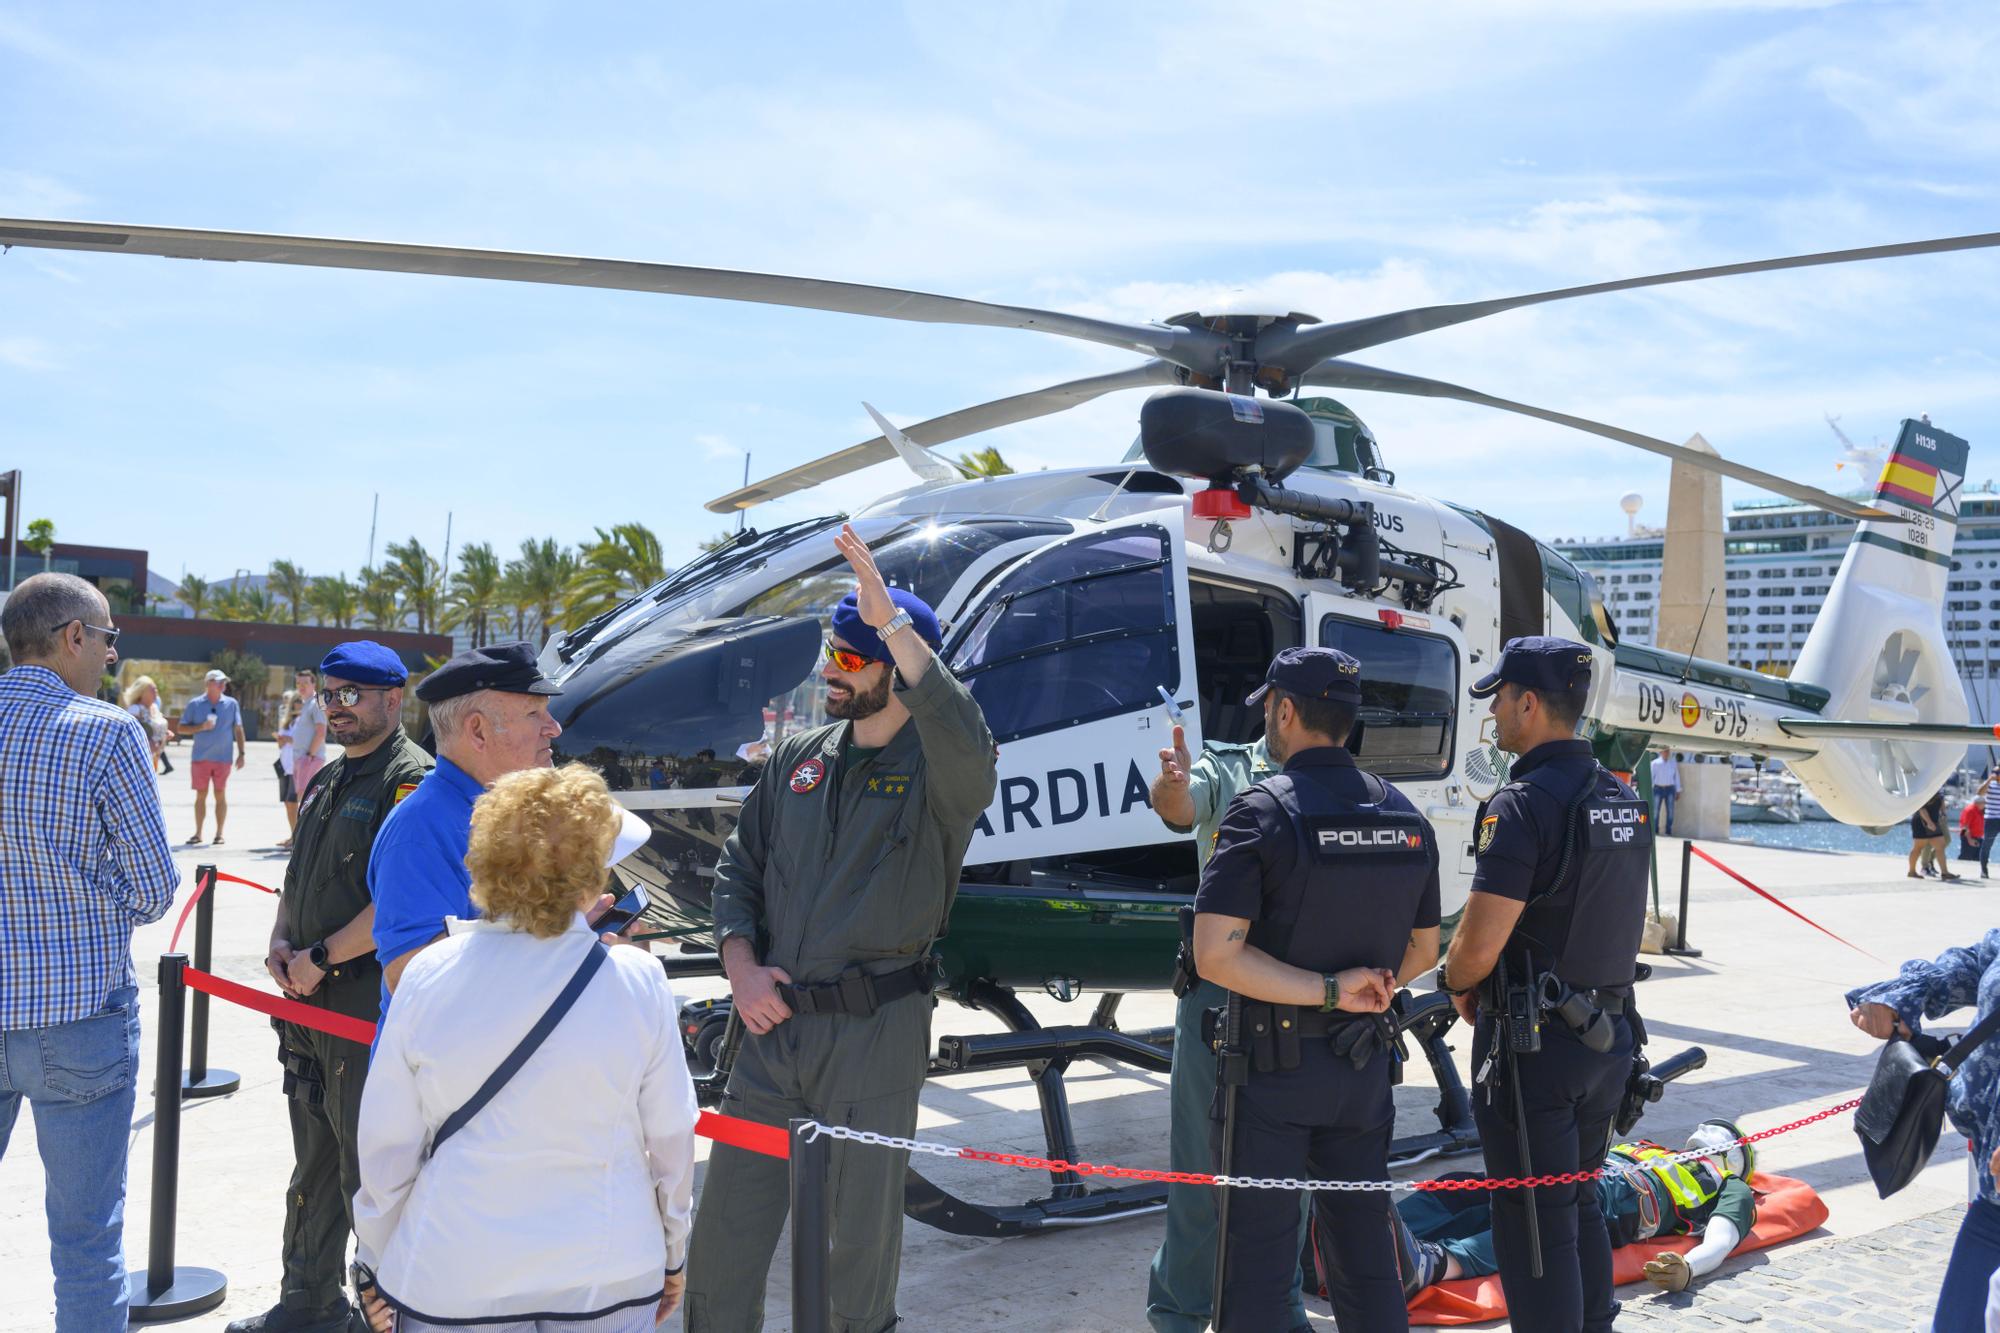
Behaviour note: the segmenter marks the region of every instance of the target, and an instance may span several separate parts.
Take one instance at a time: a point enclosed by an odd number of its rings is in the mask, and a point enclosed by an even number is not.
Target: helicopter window
[[[996,583],[953,654],[951,665],[979,701],[997,740],[1005,741],[1154,705],[1157,686],[1179,680],[1175,629],[1165,531],[1145,527],[1062,544],[1034,558]]]
[[[1069,525],[1052,521],[1006,520],[947,523],[926,522],[873,539],[876,563],[888,585],[908,589],[934,608],[942,603],[967,568],[982,555],[1002,545],[1030,538],[1068,535]],[[844,559],[836,555],[798,576],[760,593],[729,614],[739,616],[815,614],[825,621],[836,604],[853,588],[853,576]]]
[[[1202,738],[1241,745],[1255,741],[1262,733],[1262,709],[1243,705],[1243,700],[1263,682],[1270,662],[1279,650],[1299,645],[1302,628],[1297,602],[1275,591],[1190,579],[1191,612]]]
[[[1450,772],[1458,693],[1458,653],[1450,641],[1406,630],[1390,630],[1375,624],[1328,615],[1321,623],[1320,644],[1346,651],[1363,663],[1360,743],[1355,756],[1360,766],[1384,778],[1439,778]]]

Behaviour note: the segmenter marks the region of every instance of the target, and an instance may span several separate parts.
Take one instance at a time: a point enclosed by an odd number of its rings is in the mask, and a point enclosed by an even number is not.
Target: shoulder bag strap
[[[469,1100],[443,1122],[431,1142],[427,1156],[434,1156],[440,1146],[474,1117],[512,1078],[546,1039],[574,1004],[608,956],[608,948],[600,941],[594,941],[574,974],[540,1019]]]
[[[2000,1030],[2000,1006],[1986,1015],[1956,1041],[1938,1062],[1948,1077],[1955,1073],[1957,1068],[1980,1045]]]

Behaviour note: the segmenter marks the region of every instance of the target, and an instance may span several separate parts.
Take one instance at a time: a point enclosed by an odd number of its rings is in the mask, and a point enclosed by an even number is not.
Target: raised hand
[[[864,623],[878,630],[896,614],[897,608],[889,598],[885,582],[867,545],[855,532],[850,524],[844,524],[835,539],[836,547],[847,560],[857,579],[856,591],[857,609]]]
[[[1172,729],[1172,746],[1158,750],[1162,779],[1171,784],[1183,788],[1187,785],[1192,764],[1192,757],[1185,743],[1185,734],[1183,726],[1175,725]]]

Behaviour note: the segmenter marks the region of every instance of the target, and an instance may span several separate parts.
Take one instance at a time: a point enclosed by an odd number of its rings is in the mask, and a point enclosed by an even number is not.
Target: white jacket
[[[683,1267],[691,1206],[695,1099],[684,1058],[674,995],[658,961],[639,948],[615,947],[573,1006],[512,1079],[427,1161],[425,1149],[439,1126],[471,1097],[545,1012],[596,939],[580,913],[563,935],[545,941],[492,921],[447,921],[448,937],[419,954],[403,973],[370,1068],[357,1132],[361,1184],[353,1204],[359,1257],[375,1269],[382,1293],[397,1307],[428,1321],[578,1319],[659,1299],[665,1273]]]

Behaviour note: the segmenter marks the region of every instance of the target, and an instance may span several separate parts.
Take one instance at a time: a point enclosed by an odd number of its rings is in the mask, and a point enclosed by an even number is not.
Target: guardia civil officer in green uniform
[[[1172,731],[1172,747],[1159,750],[1161,770],[1150,791],[1154,811],[1171,830],[1194,833],[1198,866],[1206,867],[1224,810],[1245,787],[1277,771],[1263,737],[1249,745],[1206,741],[1198,758],[1187,750],[1182,726]],[[1215,1265],[1216,1225],[1215,1191],[1209,1186],[1169,1184],[1165,1234],[1151,1265],[1146,1318],[1157,1333],[1201,1333],[1209,1326]],[[1216,1059],[1201,1033],[1204,1013],[1225,1003],[1227,993],[1212,982],[1199,978],[1177,1000],[1173,1062],[1170,1077],[1170,1170],[1204,1173],[1213,1167],[1211,1110],[1215,1089]],[[1300,1282],[1295,1282],[1289,1304],[1290,1328],[1307,1322]]]
[[[864,542],[846,527],[835,542],[857,575],[857,588],[834,610],[827,652],[828,712],[843,720],[784,739],[770,756],[717,865],[714,916],[718,946],[746,1033],[725,1093],[724,1112],[775,1126],[805,1116],[905,1138],[913,1133],[930,1046],[930,947],[944,928],[975,822],[994,796],[996,749],[979,706],[934,654],[941,637],[933,611],[906,590],[887,589]],[[789,1206],[786,1163],[718,1144],[710,1159],[691,1238],[685,1316],[689,1333],[743,1333],[762,1327],[765,1278]],[[905,1154],[837,1142],[833,1165],[832,1302],[835,1328],[845,1333],[878,1333],[896,1324]]]
[[[372,843],[388,812],[423,779],[432,762],[399,725],[407,672],[394,652],[372,641],[339,644],[319,664],[329,737],[344,753],[317,773],[300,801],[299,819],[265,965],[288,996],[335,1013],[373,1022],[380,1008],[380,977],[371,934],[374,912],[367,881]],[[355,1136],[369,1056],[369,1046],[289,1023],[278,1022],[296,1164],[286,1194],[281,1300],[272,1310],[229,1324],[229,1333],[328,1333],[348,1327],[349,1306],[343,1291],[352,1197],[359,1184]]]
[[[1470,687],[1474,697],[1491,697],[1499,747],[1518,755],[1507,783],[1480,811],[1471,895],[1439,977],[1464,1019],[1474,1025],[1475,1114],[1489,1176],[1511,1177],[1595,1170],[1604,1162],[1635,1046],[1644,1039],[1631,998],[1644,917],[1652,836],[1647,807],[1625,783],[1596,763],[1590,744],[1575,735],[1590,685],[1592,656],[1586,645],[1550,636],[1509,639],[1496,669]],[[1492,1206],[1497,1265],[1515,1327],[1546,1333],[1610,1330],[1619,1306],[1613,1299],[1611,1247],[1596,1188],[1587,1183],[1534,1188],[1531,1220],[1525,1189],[1496,1190]],[[1517,1009],[1538,1019],[1539,1049],[1514,1055],[1515,1086],[1509,1086],[1504,1023]],[[1531,988],[1511,1003],[1496,981],[1503,970],[1510,988]],[[1540,1249],[1541,1276],[1534,1276],[1530,1221]]]

